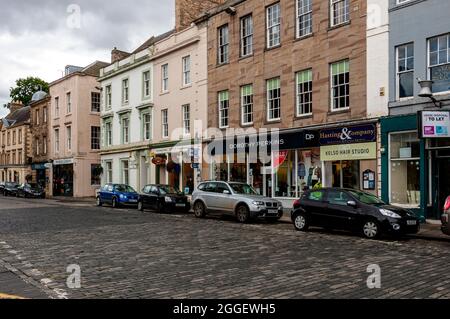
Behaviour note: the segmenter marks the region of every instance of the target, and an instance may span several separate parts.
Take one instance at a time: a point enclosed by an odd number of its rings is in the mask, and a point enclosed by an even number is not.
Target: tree
[[[49,91],[49,84],[43,80],[39,78],[35,77],[26,77],[28,78],[23,78],[16,80],[16,87],[10,88],[10,95],[11,101],[21,101],[24,105],[28,105],[31,101],[33,95],[36,91],[41,90],[48,93]],[[6,104],[4,107],[9,108],[10,104]]]

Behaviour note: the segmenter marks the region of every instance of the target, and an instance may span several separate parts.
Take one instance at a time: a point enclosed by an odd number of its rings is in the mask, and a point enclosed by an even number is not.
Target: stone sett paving
[[[89,204],[73,207],[48,201],[30,201],[28,207],[15,199],[0,198],[0,261],[24,275],[50,297],[85,298],[450,298],[450,242],[435,242],[415,239],[370,241],[351,234],[313,230],[308,233],[297,233],[290,224],[261,223],[241,225],[230,219],[209,218],[200,220],[190,215],[163,215],[147,212],[143,214],[132,210],[113,210],[109,207],[97,208]],[[81,289],[69,289],[66,285],[67,276],[66,267],[74,263],[82,267]],[[366,271],[369,264],[378,264],[381,268],[382,289],[367,289],[366,281],[370,274]]]

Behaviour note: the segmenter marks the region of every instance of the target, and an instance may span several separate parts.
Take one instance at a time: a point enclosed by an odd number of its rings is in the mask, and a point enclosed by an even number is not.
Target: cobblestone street
[[[210,218],[199,220],[190,215],[161,215],[150,212],[143,213],[125,209],[114,210],[109,207],[98,208],[89,203],[60,203],[48,200],[26,200],[0,197],[0,293],[30,298],[175,298],[450,298],[450,242],[413,239],[369,241],[351,234],[313,230],[308,233],[297,233],[290,224],[282,223],[261,223],[241,225],[230,219]],[[377,263],[381,268],[381,289],[368,289],[366,282],[369,274],[366,267]],[[66,285],[68,265],[79,265],[81,269],[81,289],[71,289]]]

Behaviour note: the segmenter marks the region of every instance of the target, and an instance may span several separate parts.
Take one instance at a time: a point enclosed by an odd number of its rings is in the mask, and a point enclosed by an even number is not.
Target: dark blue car
[[[104,204],[110,204],[114,208],[122,206],[137,206],[139,197],[139,194],[131,187],[127,185],[121,184],[106,184],[100,191],[97,196],[97,206],[101,206]]]

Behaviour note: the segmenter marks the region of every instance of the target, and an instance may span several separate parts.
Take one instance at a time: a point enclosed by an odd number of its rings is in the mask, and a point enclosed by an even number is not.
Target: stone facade
[[[253,84],[254,98],[254,128],[267,127],[287,128],[300,127],[351,120],[363,119],[367,116],[366,99],[366,0],[350,0],[350,21],[337,27],[330,27],[329,10],[329,1],[313,1],[313,34],[304,38],[296,39],[296,1],[281,0],[281,45],[272,49],[266,48],[266,6],[273,4],[273,1],[248,0],[246,1],[236,1],[236,14],[231,15],[223,11],[209,18],[208,39],[209,127],[218,127],[218,92],[229,89],[230,101],[230,127],[241,127],[240,114],[240,86]],[[330,63],[348,59],[350,64],[350,109],[332,113],[330,105]],[[313,73],[313,116],[297,118],[295,110],[296,92],[295,73],[311,68]],[[266,117],[266,79],[281,77],[281,121],[268,123]],[[245,58],[240,58],[240,18],[250,14],[253,18],[253,55]],[[226,24],[229,25],[230,59],[228,64],[218,65],[217,58],[218,28]]]
[[[222,4],[226,2],[226,0],[176,0],[175,3],[176,27],[176,30],[179,31],[190,26],[192,22],[200,17],[204,13],[210,9]]]

